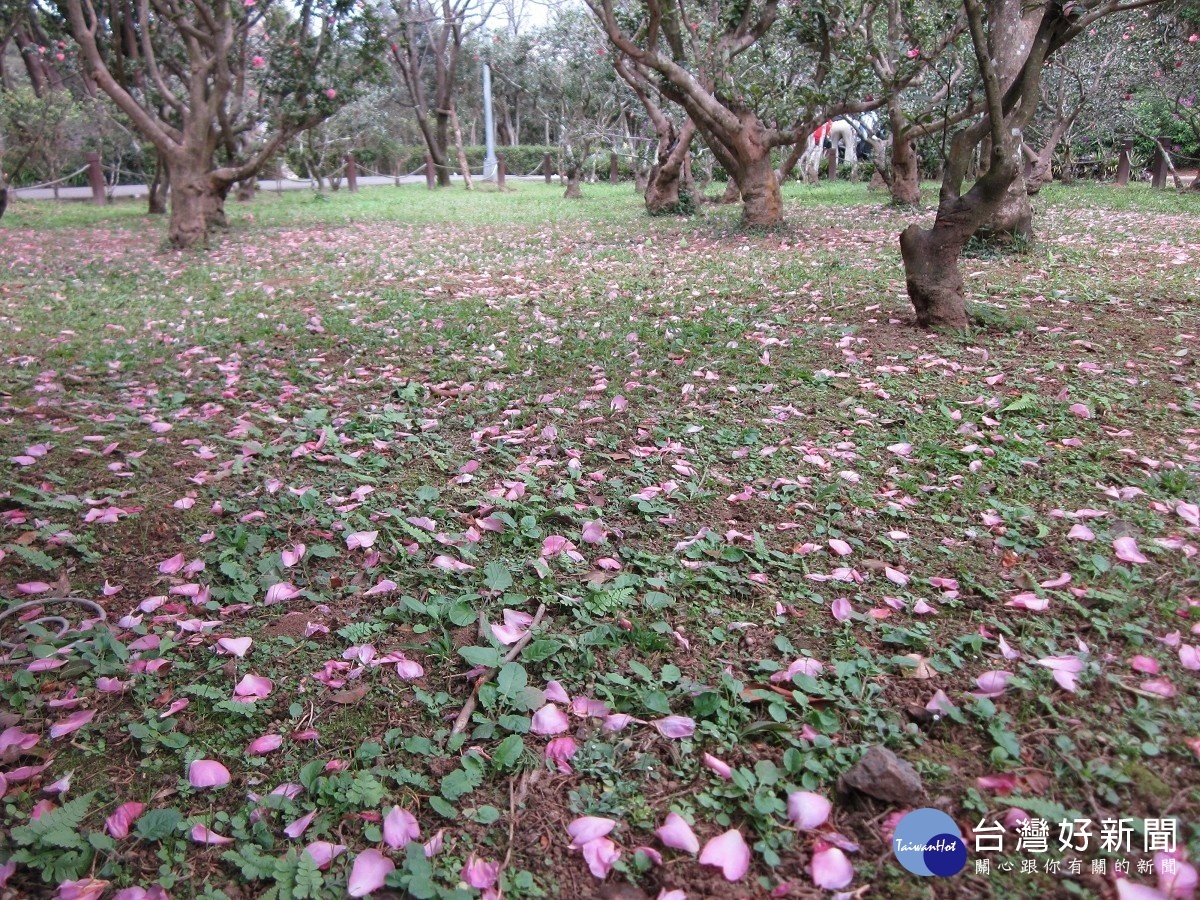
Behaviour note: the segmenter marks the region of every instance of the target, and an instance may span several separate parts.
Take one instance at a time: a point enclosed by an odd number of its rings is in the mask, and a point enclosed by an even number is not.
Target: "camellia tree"
[[[385,47],[380,22],[370,6],[350,0],[286,2],[279,0],[138,0],[96,8],[90,0],[60,0],[57,11],[78,47],[80,66],[163,157],[171,179],[169,241],[179,249],[202,245],[213,228],[225,226],[224,201],[232,185],[251,176],[291,138],[326,119],[382,77]]]
[[[935,220],[928,230],[913,223],[899,236],[908,292],[921,326],[964,329],[967,321],[963,281],[958,265],[963,246],[987,222],[1019,220],[1025,216],[1016,200],[1028,207],[1021,175],[1020,139],[1039,106],[1043,69],[1055,53],[1103,17],[1156,4],[1157,0],[1043,0],[1032,5],[1021,0],[987,0],[986,10],[981,0],[963,0],[978,72],[986,100],[983,113],[954,134],[945,168]],[[975,150],[988,140],[988,168],[967,191],[963,188]]]
[[[782,199],[771,151],[804,140],[824,118],[875,108],[883,101],[861,99],[872,92],[873,74],[862,58],[861,21],[873,13],[874,3],[780,5],[779,0],[663,3],[659,0],[585,0],[616,50],[628,59],[634,69],[656,79],[653,86],[668,99],[682,108],[741,194],[744,224],[770,226],[782,222]]]

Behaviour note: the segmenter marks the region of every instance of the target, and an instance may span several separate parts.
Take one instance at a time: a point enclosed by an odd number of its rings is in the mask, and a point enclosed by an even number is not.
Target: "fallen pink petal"
[[[352,866],[347,886],[347,892],[350,897],[360,898],[365,897],[384,886],[388,875],[395,870],[395,864],[377,849],[365,849],[357,855]]]
[[[749,869],[751,856],[749,847],[738,830],[732,829],[719,836],[711,839],[705,844],[699,858],[701,864],[719,868],[727,881],[732,882],[737,881],[744,877]]]
[[[676,813],[670,812],[662,825],[654,831],[665,846],[693,854],[699,853],[700,847],[699,841],[689,823]]]
[[[200,789],[214,787],[220,787],[230,784],[231,776],[227,768],[218,761],[203,759],[198,759],[191,763],[188,770],[188,781],[193,788]]]
[[[853,881],[854,875],[853,867],[845,853],[839,848],[824,841],[816,841],[810,866],[810,874],[813,882],[817,887],[827,890],[839,890],[847,886]]]
[[[797,791],[788,795],[787,806],[789,820],[801,831],[811,831],[825,824],[832,810],[832,805],[828,799],[816,793],[805,791]]]

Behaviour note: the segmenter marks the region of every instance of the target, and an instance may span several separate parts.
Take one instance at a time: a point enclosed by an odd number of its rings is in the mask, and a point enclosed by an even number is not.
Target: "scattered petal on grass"
[[[141,815],[146,806],[139,802],[128,802],[121,805],[105,819],[105,830],[112,838],[120,840],[128,836],[131,826]]]
[[[383,835],[385,843],[393,849],[397,849],[419,839],[419,826],[416,819],[412,814],[398,806],[393,806],[385,817],[383,824]]]
[[[283,743],[283,736],[276,734],[267,734],[253,740],[247,747],[246,751],[249,755],[256,756],[261,756],[279,749]]]
[[[711,839],[705,845],[698,860],[701,864],[720,868],[727,881],[733,882],[742,879],[749,870],[750,860],[750,849],[737,829],[732,829],[719,836]]]
[[[853,867],[845,853],[839,848],[824,841],[817,841],[810,865],[810,872],[814,885],[827,890],[839,890],[850,884],[854,876]]]
[[[234,697],[244,699],[260,699],[269,696],[273,689],[273,681],[268,678],[251,674],[246,674],[234,689]]]
[[[578,848],[589,842],[608,835],[616,826],[616,821],[609,818],[593,816],[584,816],[575,819],[569,823],[567,829],[571,839],[571,847]]]
[[[679,716],[669,716],[652,722],[655,728],[662,736],[672,739],[680,739],[690,737],[695,733],[695,722],[691,717]]]
[[[346,536],[346,542],[348,549],[363,549],[370,548],[374,543],[378,535],[378,531],[363,531],[359,532],[352,532]]]
[[[239,638],[221,638],[217,640],[216,644],[218,652],[243,658],[250,648],[253,642],[252,638],[248,637],[243,637]]]
[[[789,820],[801,831],[811,831],[823,825],[827,820],[832,809],[832,804],[824,797],[816,793],[805,791],[797,791],[789,794],[787,803],[788,815]]]
[[[347,849],[344,845],[335,844],[325,841],[314,841],[307,845],[304,852],[308,853],[315,863],[318,869],[322,870],[327,869],[332,861]]]
[[[77,711],[68,717],[53,724],[50,729],[50,740],[55,740],[77,731],[91,721],[96,714],[96,710],[90,709]]]
[[[689,823],[676,813],[670,812],[662,825],[654,832],[665,846],[693,854],[698,853],[700,849],[699,841]]]
[[[219,762],[206,759],[197,759],[190,764],[188,772],[188,780],[192,787],[197,789],[213,787],[220,787],[230,783],[231,777],[227,768]]]
[[[462,870],[462,879],[469,886],[480,890],[484,890],[493,886],[498,878],[500,870],[500,863],[481,860],[473,852],[468,858]]]
[[[194,842],[203,844],[214,845],[226,845],[234,843],[233,839],[219,834],[211,830],[206,826],[202,824],[196,824],[191,831],[191,837]]]
[[[621,855],[621,851],[608,837],[601,837],[584,844],[581,849],[584,858],[592,874],[597,878],[602,880],[606,878]]]
[[[283,829],[286,836],[294,840],[301,837],[311,824],[318,811],[313,810],[292,822]]]
[[[569,718],[556,705],[551,703],[544,706],[534,714],[530,728],[531,733],[542,735],[552,735],[559,734],[568,730],[570,726]]]
[[[1145,564],[1149,560],[1140,552],[1135,539],[1129,536],[1117,537],[1113,542],[1113,547],[1118,559],[1134,564]]]
[[[702,761],[704,765],[725,780],[730,780],[732,777],[732,770],[730,766],[718,758],[706,752],[703,754]]]
[[[348,896],[358,898],[365,897],[384,886],[387,877],[395,868],[394,863],[377,849],[368,849],[359,853],[354,861],[347,886]]]

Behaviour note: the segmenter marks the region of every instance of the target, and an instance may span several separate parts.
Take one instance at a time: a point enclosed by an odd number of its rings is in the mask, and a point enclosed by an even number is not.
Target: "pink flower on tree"
[[[337,97],[337,92],[334,88],[329,88],[325,90],[325,95],[331,100]]]

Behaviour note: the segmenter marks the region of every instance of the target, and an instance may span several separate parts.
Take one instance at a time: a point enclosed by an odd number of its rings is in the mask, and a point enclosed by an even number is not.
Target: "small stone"
[[[839,791],[855,790],[886,802],[903,806],[919,806],[926,794],[920,778],[912,765],[896,756],[893,752],[879,745],[871,746],[861,760],[839,778]]]

